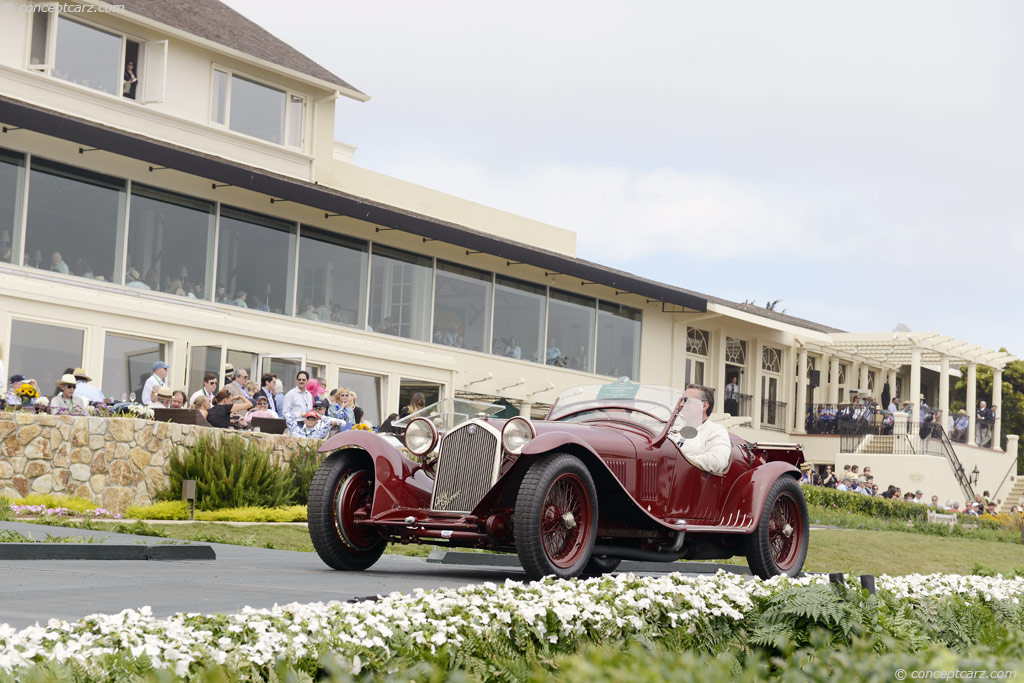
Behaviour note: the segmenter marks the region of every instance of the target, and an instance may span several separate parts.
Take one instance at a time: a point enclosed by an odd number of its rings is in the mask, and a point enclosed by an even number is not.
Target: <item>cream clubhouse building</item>
[[[301,367],[329,386],[355,389],[370,421],[377,423],[420,391],[431,401],[450,394],[504,401],[516,413],[539,416],[566,387],[624,377],[650,384],[704,383],[717,389],[716,412],[723,412],[729,382],[729,428],[752,441],[800,441],[814,464],[871,466],[876,482],[961,500],[976,488],[1016,503],[1016,436],[1003,440],[997,380],[995,420],[982,426],[970,409],[959,441],[920,428],[924,402],[951,434],[949,379],[968,366],[968,406],[977,405],[974,377],[979,366],[990,366],[997,377],[1013,356],[933,333],[854,333],[649,280],[576,257],[576,234],[360,168],[334,124],[338,98],[367,102],[369,96],[216,0],[127,0],[69,5],[28,1],[0,6],[0,358],[8,372],[36,378],[47,393],[67,368],[82,367],[108,397],[138,395],[156,359],[170,364],[169,385],[195,392],[207,371],[222,375],[225,366],[279,374],[288,388]],[[821,428],[831,412],[856,396],[910,401],[912,414],[891,423],[873,415],[866,429]]]

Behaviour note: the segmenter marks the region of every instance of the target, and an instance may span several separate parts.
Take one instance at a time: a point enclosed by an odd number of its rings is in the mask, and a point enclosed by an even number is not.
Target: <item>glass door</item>
[[[223,346],[190,346],[187,353],[188,363],[186,370],[187,395],[191,396],[193,392],[203,388],[203,378],[206,373],[212,373],[218,377],[218,391],[222,386],[223,375],[222,370],[222,360]]]
[[[259,359],[259,375],[256,379],[257,383],[261,382],[262,374],[270,373],[275,374],[282,382],[286,392],[295,386],[295,378],[299,371],[306,368],[306,357],[302,354],[260,354]]]

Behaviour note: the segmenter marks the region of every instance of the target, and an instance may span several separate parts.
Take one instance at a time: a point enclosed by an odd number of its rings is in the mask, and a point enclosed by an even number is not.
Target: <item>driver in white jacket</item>
[[[684,457],[697,467],[714,474],[724,474],[729,468],[732,446],[726,427],[707,419],[714,405],[714,389],[700,385],[689,384],[683,394],[683,398],[697,398],[703,402],[702,423],[697,429],[697,435],[688,439],[682,437],[679,431],[682,426],[679,415],[668,436],[679,448]]]

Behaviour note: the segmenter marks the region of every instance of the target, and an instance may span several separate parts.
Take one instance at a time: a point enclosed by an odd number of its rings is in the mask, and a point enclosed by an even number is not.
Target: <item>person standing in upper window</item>
[[[133,61],[129,60],[126,65],[123,80],[123,90],[122,90],[124,97],[131,99],[136,99],[136,91],[138,79],[135,71],[135,67]]]
[[[739,412],[738,403],[739,396],[738,377],[734,374],[725,388],[724,395],[724,407],[726,412],[733,416],[738,416]]]

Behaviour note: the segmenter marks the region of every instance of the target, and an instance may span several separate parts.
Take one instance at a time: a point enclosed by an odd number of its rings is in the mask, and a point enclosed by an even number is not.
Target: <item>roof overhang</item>
[[[990,349],[936,333],[896,332],[892,333],[848,333],[832,335],[831,343],[827,345],[831,350],[845,352],[869,359],[873,362],[897,367],[911,364],[915,350],[921,353],[921,364],[940,365],[944,358],[952,364],[978,364],[1000,369],[1018,358],[1004,351]]]
[[[469,250],[532,266],[694,311],[706,312],[707,299],[680,289],[580,259],[569,257],[466,227],[369,201],[319,184],[283,176],[82,119],[0,95],[0,120],[10,125],[217,182],[228,184],[280,200],[286,200],[330,213],[351,217],[362,221],[462,247]]]

